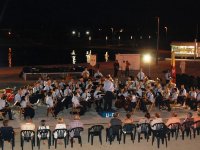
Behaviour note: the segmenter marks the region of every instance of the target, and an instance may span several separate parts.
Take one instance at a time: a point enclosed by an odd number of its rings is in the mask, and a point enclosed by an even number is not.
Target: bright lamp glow
[[[86,35],[89,35],[91,33],[88,31],[86,31]]]
[[[74,31],[72,31],[72,34],[75,35],[77,33]]]
[[[149,54],[145,54],[143,57],[143,62],[146,63],[150,63],[152,59],[151,55]]]

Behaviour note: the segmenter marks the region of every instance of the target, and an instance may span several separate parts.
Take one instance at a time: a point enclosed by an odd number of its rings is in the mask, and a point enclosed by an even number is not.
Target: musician
[[[98,68],[95,74],[94,73],[94,78],[97,79],[101,78],[102,76],[103,78],[103,75],[99,70]]]
[[[171,111],[170,102],[169,98],[170,100],[170,91],[168,87],[165,87],[165,89],[163,93],[163,98],[162,105],[162,109],[166,109],[164,108],[167,107],[167,110],[170,111]]]
[[[136,86],[140,85],[139,84],[139,80],[138,82],[137,77],[134,77],[134,79],[131,84],[129,88],[132,89],[136,89]]]
[[[74,93],[72,99],[73,107],[75,108],[79,108],[80,109],[80,113],[79,111],[80,115],[82,115],[86,112],[86,108],[87,109],[85,105],[81,105],[80,102],[80,97],[79,93],[75,92]]]
[[[143,81],[144,80],[146,75],[144,73],[142,70],[142,69],[141,67],[139,74],[138,72],[137,77],[139,81]]]
[[[98,85],[96,88],[95,92],[94,93],[94,98],[96,106],[96,110],[97,112],[101,110],[101,108],[102,110],[101,105],[103,101],[103,95],[104,95],[102,91],[101,90],[101,85]]]
[[[62,80],[59,84],[59,86],[60,86],[62,90],[64,90],[66,86],[65,80],[63,78]]]
[[[85,105],[89,108],[91,108],[91,94],[90,94],[88,89],[85,89],[84,93],[82,93],[81,97],[82,99],[81,104],[84,105]]]
[[[148,86],[146,90],[146,95],[145,96],[141,101],[141,109],[143,112],[147,112],[148,111],[146,105],[147,105],[151,104],[155,102],[154,96],[152,92]]]
[[[83,78],[81,77],[77,83],[82,90],[84,90],[86,87],[86,83],[85,83]]]
[[[110,75],[107,75],[105,80],[104,83],[103,90],[105,91],[104,102],[104,109],[105,111],[110,110],[112,110],[112,101],[114,98],[114,93],[113,95],[114,87],[114,86],[112,78],[111,79]]]
[[[163,102],[162,104],[163,100],[163,90],[161,84],[159,84],[161,83],[157,84],[154,90],[155,95],[156,105],[157,107],[158,105],[159,109],[161,109],[160,106],[162,106]]]
[[[88,86],[93,86],[93,83],[91,79],[88,79],[87,83],[86,81],[86,87],[84,88],[88,89],[90,87]]]
[[[89,79],[90,74],[86,66],[83,72],[82,71],[82,76],[85,82],[86,80],[87,82],[88,77]]]
[[[25,118],[30,117],[31,119],[34,118],[35,114],[35,110],[34,109],[30,103],[27,103],[27,105],[24,109],[24,119],[27,119]]]
[[[59,85],[59,87],[55,89],[55,94],[57,99],[62,99],[64,95],[61,87]]]
[[[170,93],[170,97],[169,100],[170,98],[170,103],[175,103],[177,101],[178,95],[178,89],[175,87],[174,89],[173,87]]]
[[[132,81],[131,77],[128,77],[126,83],[125,83],[128,89],[130,89],[131,83],[132,85]]]
[[[54,107],[54,101],[52,95],[52,93],[50,92],[48,92],[46,97],[47,111],[47,117],[49,113],[49,112],[53,113]],[[52,114],[53,116],[55,115],[53,114]]]
[[[130,99],[130,104],[128,108],[129,113],[130,112],[134,111],[133,110],[136,106],[137,101],[136,90],[131,90],[129,94],[130,96],[129,95]]]
[[[137,98],[142,98],[143,96],[143,92],[141,88],[140,89],[140,85],[137,85],[136,88],[136,94]]]
[[[15,120],[11,118],[13,117],[12,116],[11,109],[8,105],[6,101],[6,95],[4,95],[2,94],[0,98],[0,112],[3,112],[3,116],[5,117],[7,113],[8,115],[10,120]]]
[[[67,110],[69,106],[71,103],[72,105],[72,91],[67,84],[65,91],[64,89],[64,98],[65,96],[64,104],[66,108]]]
[[[15,105],[20,106],[21,98],[21,96],[22,92],[20,88],[14,98]]]
[[[181,87],[178,98],[177,97],[177,102],[183,106],[184,103],[187,95],[187,92],[183,84],[182,83]]]
[[[45,86],[43,90],[47,92],[47,93],[53,89],[53,87],[51,85],[51,80],[49,80],[43,84],[46,84],[43,86]]]
[[[188,91],[188,96],[186,100],[186,105],[188,105],[189,106],[191,110],[196,110],[196,106],[195,108],[196,104],[195,105],[196,101],[197,94],[194,88],[192,87],[191,86],[189,93]]]

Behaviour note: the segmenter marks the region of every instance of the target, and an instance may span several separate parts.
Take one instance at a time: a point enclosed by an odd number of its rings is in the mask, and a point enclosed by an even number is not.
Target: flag
[[[171,56],[171,72],[172,82],[175,83],[176,83],[176,73],[175,60],[175,53],[176,52],[172,51]]]
[[[95,66],[96,64],[96,55],[90,55],[90,64],[91,66]]]

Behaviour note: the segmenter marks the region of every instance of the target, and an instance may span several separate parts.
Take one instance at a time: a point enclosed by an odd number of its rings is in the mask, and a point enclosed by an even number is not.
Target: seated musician
[[[159,110],[161,105],[162,107],[163,95],[163,91],[162,87],[160,83],[157,83],[155,89],[154,87],[155,99],[156,101],[155,102],[156,106],[160,107],[159,108]]]
[[[190,107],[190,109],[195,111],[196,110],[197,110],[196,104],[196,100],[197,94],[194,88],[192,87],[191,87],[189,92],[188,95],[187,99],[186,100],[186,105]]]
[[[81,104],[88,106],[87,107],[87,108],[91,108],[91,102],[92,104],[91,99],[91,94],[90,94],[88,89],[85,89],[84,93],[82,93],[81,97],[82,99]]]
[[[163,100],[161,105],[161,109],[166,109],[165,107],[167,107],[168,112],[169,111],[171,111],[170,102],[169,97],[170,99],[170,91],[168,87],[165,87],[165,89],[163,93]]]
[[[196,108],[200,103],[200,91],[198,87],[196,90],[197,95],[196,98]]]
[[[141,101],[141,109],[143,112],[147,112],[148,111],[146,105],[147,105],[151,104],[155,102],[154,96],[152,92],[148,86],[146,90],[146,95],[145,96]]]
[[[35,111],[31,104],[32,103],[27,103],[27,105],[24,109],[24,119],[27,119],[25,118],[30,117],[31,119],[34,118],[35,115]]]
[[[103,96],[105,95],[101,90],[101,85],[98,85],[96,88],[95,92],[94,93],[94,98],[96,106],[96,110],[97,112],[101,110],[102,110],[101,104],[103,103]]]
[[[185,104],[186,95],[187,97],[187,92],[183,84],[182,83],[181,88],[179,92],[178,99],[177,97],[177,102],[183,106],[184,102]]]
[[[0,98],[0,112],[4,112],[3,113],[4,118],[5,116],[8,112],[9,119],[12,120],[13,120],[12,116],[11,109],[6,102],[6,95],[4,95],[2,94]]]
[[[139,84],[139,82],[137,78],[138,77],[134,77],[134,79],[131,84],[129,88],[132,89],[136,89],[136,88]]]
[[[64,104],[66,108],[67,110],[69,106],[71,103],[72,105],[72,91],[67,84],[65,91],[64,89],[64,98],[65,96]]]
[[[79,93],[75,92],[74,93],[72,98],[73,108],[80,109],[80,113],[79,111],[80,115],[82,115],[86,112],[86,108],[87,109],[85,105],[81,105],[80,102],[80,97]]]
[[[83,72],[82,71],[82,76],[85,82],[86,80],[87,82],[87,80],[90,76],[90,74],[86,66]]]
[[[133,110],[136,106],[137,101],[136,90],[131,90],[129,93],[130,97],[129,95],[131,103],[130,104],[128,108],[129,113],[130,112],[134,111]]]
[[[99,68],[94,75],[95,80],[96,79],[101,79],[99,78],[103,77],[103,75],[99,70]]]
[[[85,83],[83,78],[81,77],[77,83],[82,90],[84,90],[86,87],[86,83]]]
[[[47,117],[49,113],[49,112],[53,113],[54,105],[53,96],[52,98],[52,93],[50,92],[49,91],[46,97],[47,111]]]
[[[20,106],[21,98],[22,94],[22,90],[20,88],[14,98],[14,102],[15,104],[13,105]]]
[[[174,89],[173,87],[170,94],[170,98],[169,99],[171,104],[174,103],[176,103],[178,96],[178,92],[176,86]]]

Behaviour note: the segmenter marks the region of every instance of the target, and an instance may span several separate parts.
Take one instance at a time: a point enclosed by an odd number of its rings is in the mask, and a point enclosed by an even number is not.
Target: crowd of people
[[[129,112],[134,112],[137,106],[141,111],[145,112],[149,112],[148,106],[153,105],[157,107],[161,110],[166,110],[171,111],[171,104],[178,104],[185,108],[196,111],[200,102],[200,92],[198,88],[194,89],[193,87],[187,92],[183,84],[179,89],[175,84],[171,82],[170,78],[167,78],[165,85],[158,79],[154,80],[150,80],[141,69],[136,76],[128,76],[124,81],[118,76],[118,72],[114,69],[114,75],[117,76],[113,79],[111,75],[104,76],[98,68],[92,76],[86,67],[82,73],[81,77],[77,79],[69,76],[65,79],[59,80],[52,79],[48,77],[44,78],[40,78],[32,85],[28,85],[23,87],[18,90],[14,97],[13,105],[20,107],[24,115],[24,118],[28,117],[33,118],[35,115],[34,105],[41,103],[45,104],[47,107],[47,116],[51,113],[55,118],[63,109],[71,107],[78,113],[83,116],[86,112],[91,110],[92,104],[95,104],[96,111],[113,111],[113,100],[115,103],[115,108],[118,109],[123,108]],[[9,114],[9,119],[13,119],[11,111],[9,104],[13,104],[7,102],[5,94],[0,94],[0,110],[4,115]],[[72,111],[71,113],[76,113]]]

